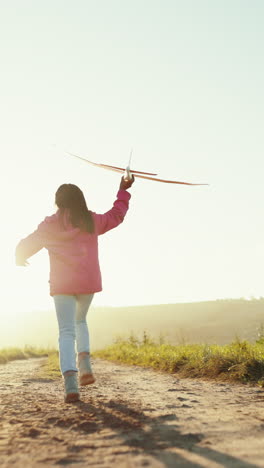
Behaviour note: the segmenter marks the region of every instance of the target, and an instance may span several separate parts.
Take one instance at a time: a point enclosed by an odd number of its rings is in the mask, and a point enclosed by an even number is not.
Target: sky
[[[14,250],[19,240],[31,233],[44,218],[56,211],[53,195],[60,184],[71,182],[83,189],[89,209],[101,213],[111,209],[121,176],[88,165],[67,155],[67,150],[97,162],[125,166],[133,147],[132,168],[158,173],[162,177],[210,185],[192,187],[137,180],[131,190],[130,209],[123,224],[100,238],[100,260],[104,290],[94,298],[94,306],[112,306],[185,302],[264,295],[263,268],[263,168],[264,67],[263,58],[264,34],[263,25],[264,3],[257,0],[100,0],[31,0],[14,0],[0,3],[1,113],[1,191],[2,301],[4,311],[46,310],[53,307],[48,287],[49,266],[47,251],[42,251],[30,259],[28,268],[15,267]]]

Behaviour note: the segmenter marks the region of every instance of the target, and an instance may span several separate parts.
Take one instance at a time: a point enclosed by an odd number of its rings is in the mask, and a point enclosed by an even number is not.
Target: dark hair
[[[86,203],[83,193],[80,188],[73,184],[63,184],[57,189],[55,196],[55,202],[62,216],[62,220],[66,211],[68,212],[69,220],[74,227],[78,227],[82,230],[90,233],[94,233],[94,223],[93,219],[92,214],[88,209]]]

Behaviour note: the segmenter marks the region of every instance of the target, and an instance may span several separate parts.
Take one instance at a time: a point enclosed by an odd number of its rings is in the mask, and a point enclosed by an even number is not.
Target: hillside
[[[256,339],[258,331],[264,322],[264,298],[256,300],[234,299],[189,303],[169,304],[127,307],[92,307],[89,313],[89,323],[92,349],[101,348],[109,344],[117,337],[121,335],[127,336],[131,333],[140,334],[145,330],[154,337],[158,339],[162,334],[171,344],[184,343],[194,343],[225,344],[230,342],[237,336],[241,339],[252,341]],[[55,313],[52,309],[48,311],[37,311],[20,314],[10,313],[10,320],[3,325],[0,330],[0,339],[1,347],[14,346],[21,346],[28,344],[43,346],[57,346],[57,327]]]
[[[233,299],[191,303],[154,305],[133,307],[115,308],[98,308],[91,313],[90,320],[90,325],[93,338],[93,344],[96,348],[96,336],[104,345],[109,343],[109,338],[124,334],[128,335],[132,332],[136,334],[141,333],[145,330],[158,340],[162,336],[173,344],[185,342],[192,343],[226,344],[233,340],[236,336],[250,341],[254,341],[264,321],[264,299],[258,300]]]

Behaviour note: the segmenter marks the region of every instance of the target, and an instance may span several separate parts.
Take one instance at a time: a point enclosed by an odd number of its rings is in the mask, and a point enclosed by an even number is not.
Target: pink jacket
[[[68,224],[65,230],[61,230],[58,213],[48,217],[38,226],[37,230],[19,242],[16,249],[16,253],[17,263],[23,262],[36,253],[44,247],[48,250],[50,261],[50,295],[63,294],[69,295],[84,294],[89,294],[101,291],[102,287],[101,275],[98,257],[98,236],[116,227],[123,221],[129,206],[130,193],[124,190],[119,190],[117,194],[117,198],[110,210],[104,214],[100,214],[92,213],[94,221],[95,230],[93,234],[85,232]]]

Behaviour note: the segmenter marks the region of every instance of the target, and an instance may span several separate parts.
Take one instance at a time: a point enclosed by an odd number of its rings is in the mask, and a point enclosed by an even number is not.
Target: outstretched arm
[[[32,256],[44,247],[44,241],[43,236],[39,229],[38,229],[32,233],[28,236],[20,241],[17,246],[15,251],[16,263],[17,266],[25,266],[28,264],[27,259]]]

